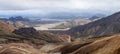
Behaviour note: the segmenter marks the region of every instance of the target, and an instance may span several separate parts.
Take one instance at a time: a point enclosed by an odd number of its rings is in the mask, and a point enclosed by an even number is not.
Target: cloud
[[[13,11],[11,12],[36,12],[34,13],[39,12],[43,12],[41,13],[45,12],[60,11],[75,10],[85,10],[83,9],[88,10],[94,10],[107,11],[109,12],[110,11],[112,12],[119,11],[120,7],[120,3],[119,3],[120,1],[118,0],[0,0],[0,11],[4,12],[8,11],[9,12]]]

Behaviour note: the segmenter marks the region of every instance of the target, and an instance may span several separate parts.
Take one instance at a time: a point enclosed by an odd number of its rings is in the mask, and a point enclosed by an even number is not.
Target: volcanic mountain
[[[74,27],[67,31],[67,33],[77,37],[81,37],[92,36],[103,36],[115,34],[120,33],[120,12],[118,12],[114,14],[106,17],[93,22],[91,22],[82,26],[78,26]]]

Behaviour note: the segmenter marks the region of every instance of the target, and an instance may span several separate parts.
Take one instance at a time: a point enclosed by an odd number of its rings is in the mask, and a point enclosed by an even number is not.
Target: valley
[[[34,28],[37,30],[68,30],[68,28],[62,29],[58,29],[60,28],[56,29],[51,29],[61,24],[65,23],[67,22],[55,22],[57,23],[46,24],[36,25]]]
[[[120,54],[120,10],[120,5],[119,0],[0,0],[0,54]]]
[[[52,20],[53,23],[48,23],[50,22],[43,24],[41,24],[39,23],[33,26],[36,30],[40,30],[43,31],[41,30],[46,31],[58,31],[56,30],[62,31],[66,31],[70,29],[72,27],[79,25],[83,25],[88,23],[92,21],[91,20],[85,19],[77,19],[71,20],[73,19],[69,19],[63,20],[65,19],[61,20],[57,19],[48,19],[50,20],[46,19],[42,19],[44,20],[38,20],[41,21],[46,22],[47,21],[51,21]]]

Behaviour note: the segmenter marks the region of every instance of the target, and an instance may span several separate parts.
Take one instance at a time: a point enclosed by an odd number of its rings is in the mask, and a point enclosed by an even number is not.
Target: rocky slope
[[[17,43],[11,43],[9,44],[1,44],[0,47],[0,54],[46,54],[46,53],[39,51],[37,50],[39,49],[36,49],[33,47],[27,44],[19,43],[15,44]]]
[[[0,21],[0,34],[6,33],[7,34],[15,30],[15,26],[14,28],[13,26],[6,23],[2,21]]]
[[[70,43],[66,43],[58,45],[57,47],[49,51],[49,52],[56,53],[58,52],[62,54],[68,54],[73,52],[82,47],[92,43],[97,40],[99,40],[104,38],[106,37],[96,37],[87,39],[78,38],[74,40],[74,41]]]
[[[40,40],[33,38],[27,38],[24,36],[18,35],[12,32],[17,29],[11,25],[8,24],[2,21],[0,21],[0,44],[14,43],[25,43],[36,46],[37,45],[42,45],[49,42],[44,41],[40,39]],[[32,33],[31,32],[31,34],[32,34]],[[42,34],[41,33],[41,35],[42,35]]]
[[[56,52],[58,52],[62,54],[120,54],[120,44],[119,40],[120,38],[120,34],[116,34],[114,35],[113,35],[109,37],[99,38],[97,40],[93,39],[95,40],[92,39],[92,41],[89,39],[85,40],[87,41],[83,40],[85,41],[79,40],[78,42],[68,43],[70,44],[57,45],[59,46],[54,49],[49,51],[50,52],[58,53]]]
[[[92,43],[82,47],[75,51],[70,54],[120,54],[120,41],[119,43],[120,38],[120,34],[116,34],[118,35],[112,35],[111,37],[103,38],[105,39],[98,40]]]
[[[62,42],[64,41],[57,36],[53,34],[46,32],[44,32],[38,31],[33,28],[21,28],[12,32],[18,35],[20,35],[27,38],[35,39],[42,40],[46,41],[50,43]]]
[[[87,24],[82,26],[78,26],[74,27],[68,31],[67,32],[67,33],[75,36],[78,37],[92,36],[102,36],[115,34],[120,33],[120,25],[119,27],[120,23],[120,12],[116,13],[107,17],[103,18],[93,22]]]

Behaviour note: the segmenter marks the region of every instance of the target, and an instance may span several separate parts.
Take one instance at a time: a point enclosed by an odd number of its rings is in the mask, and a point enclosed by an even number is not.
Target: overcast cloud
[[[103,11],[110,12],[114,12],[119,11],[120,7],[120,0],[0,0],[0,12],[4,13],[13,12],[24,13],[28,12],[27,13],[33,12],[31,13],[36,13],[40,12],[43,13],[47,12],[62,11],[77,10],[90,10],[88,11],[93,10],[97,10],[101,11],[105,12]]]

